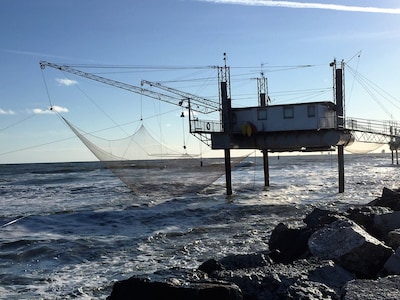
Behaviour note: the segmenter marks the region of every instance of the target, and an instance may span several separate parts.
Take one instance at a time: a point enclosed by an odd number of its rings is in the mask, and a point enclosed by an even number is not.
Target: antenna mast
[[[259,106],[266,106],[270,103],[270,99],[268,95],[268,84],[267,79],[264,75],[263,68],[263,64],[261,64],[261,78],[257,78],[257,83],[259,99]]]

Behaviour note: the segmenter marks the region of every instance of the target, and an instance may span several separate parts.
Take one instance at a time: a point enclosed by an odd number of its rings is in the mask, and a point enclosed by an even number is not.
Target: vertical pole
[[[222,117],[223,129],[225,134],[229,135],[231,131],[231,100],[228,96],[227,81],[226,83],[227,78],[226,73],[226,65],[222,71],[221,69],[221,77],[220,88],[222,108]],[[225,165],[226,187],[226,193],[228,196],[232,195],[231,165],[231,161],[230,148],[224,148]]]
[[[338,130],[344,130],[344,122],[343,99],[343,76],[342,69],[336,69],[335,75],[336,89],[336,98],[337,120],[337,126]],[[338,148],[338,173],[339,189],[339,193],[344,193],[344,146],[340,145],[339,144]]]
[[[394,133],[395,131],[395,136],[394,141],[395,141],[396,157],[396,163],[398,166],[399,162],[398,155],[398,150],[399,146],[397,140],[397,128],[395,128]]]
[[[394,127],[390,126],[390,130],[391,138],[390,136],[390,141],[389,145],[390,143],[391,156],[392,166],[394,163],[394,141],[393,128]]]
[[[342,146],[338,146],[338,163],[339,181],[339,193],[343,193],[344,191],[344,146],[340,145]]]
[[[269,177],[269,168],[268,153],[268,149],[262,149],[263,159],[264,178],[264,187],[268,187],[270,186]],[[260,106],[266,106],[266,97],[265,93],[260,93]]]
[[[259,102],[259,106],[263,107],[267,106],[266,96],[267,90],[267,81],[265,77],[263,72],[261,72],[262,78],[259,78],[258,81]],[[268,149],[261,149],[263,156],[263,160],[264,180],[264,188],[268,187],[270,186],[269,173]]]
[[[268,187],[270,186],[269,177],[269,166],[268,155],[268,151],[267,149],[263,149],[262,151],[263,155],[263,159],[264,175],[264,187]]]
[[[231,162],[230,149],[224,149],[225,163],[226,184],[226,192],[227,196],[233,195],[232,194],[232,186],[231,167]]]

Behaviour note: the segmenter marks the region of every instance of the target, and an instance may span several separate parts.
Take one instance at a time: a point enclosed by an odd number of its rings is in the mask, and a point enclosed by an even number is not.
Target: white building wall
[[[244,126],[249,125],[253,126],[253,132],[255,127],[258,132],[288,131],[303,130],[314,130],[331,128],[335,128],[336,124],[336,114],[334,110],[334,104],[330,102],[315,102],[311,103],[307,103],[288,105],[278,105],[262,107],[236,108],[231,109],[233,113],[232,120],[232,128],[233,132],[243,132]]]

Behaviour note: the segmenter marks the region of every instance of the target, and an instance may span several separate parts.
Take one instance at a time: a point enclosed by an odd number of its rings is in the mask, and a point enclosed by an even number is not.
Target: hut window
[[[308,105],[307,109],[308,115],[308,117],[315,117],[316,114],[315,105]]]
[[[258,120],[266,120],[267,118],[267,110],[265,109],[259,109],[257,112],[257,116]]]
[[[293,106],[287,106],[289,107],[284,107],[283,110],[283,115],[284,119],[290,119],[294,118],[294,111]]]

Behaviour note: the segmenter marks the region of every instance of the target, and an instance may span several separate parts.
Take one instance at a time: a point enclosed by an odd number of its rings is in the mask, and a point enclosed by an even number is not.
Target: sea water
[[[99,162],[40,164],[0,165],[0,299],[105,299],[111,292],[113,283],[118,280],[175,267],[193,269],[209,258],[217,259],[232,253],[249,253],[268,249],[268,239],[272,230],[279,222],[300,223],[305,214],[315,207],[338,209],[367,203],[381,195],[383,187],[398,188],[398,166],[391,164],[390,154],[345,155],[345,193],[338,194],[338,182],[337,159],[335,155],[285,156],[271,156],[269,160],[270,186],[265,189],[262,165],[259,157],[249,157],[235,169],[232,176],[234,194],[228,198],[225,194],[224,177],[218,180],[203,193],[182,195],[178,197],[168,197],[168,186],[165,187],[164,198],[136,195]]]

